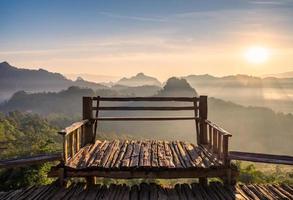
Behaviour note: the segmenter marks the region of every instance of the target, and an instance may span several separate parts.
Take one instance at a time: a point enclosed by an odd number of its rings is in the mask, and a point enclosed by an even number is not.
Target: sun
[[[256,64],[260,64],[266,62],[268,60],[269,56],[269,50],[267,48],[258,46],[254,46],[247,49],[245,53],[245,58],[248,62]]]

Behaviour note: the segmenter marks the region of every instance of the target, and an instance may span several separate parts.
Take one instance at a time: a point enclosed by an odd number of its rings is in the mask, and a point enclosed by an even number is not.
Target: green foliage
[[[56,151],[61,149],[61,138],[57,134],[57,129],[48,123],[48,121],[42,118],[36,114],[32,114],[17,112],[11,112],[5,116],[2,113],[0,120],[0,137],[1,141],[5,143],[4,146],[7,149],[0,151],[0,159],[9,158],[26,155],[30,155]]]
[[[246,184],[255,183],[285,183],[291,185],[293,184],[293,173],[292,168],[288,171],[283,170],[280,166],[281,165],[274,165],[274,169],[273,167],[272,170],[268,171],[268,170],[261,169],[257,167],[253,164],[249,164],[245,166],[240,162],[236,162],[237,165],[240,170],[240,174],[238,178],[238,181]]]
[[[47,164],[38,165],[22,168],[16,168],[10,169],[0,170],[0,190],[2,191],[14,189],[31,186],[34,185],[41,185],[48,184],[52,183],[53,179],[51,179],[47,178],[47,174],[50,169],[50,164],[46,163]]]
[[[6,115],[0,113],[0,141],[5,143],[3,144],[4,150],[0,150],[0,159],[12,158],[37,154],[53,152],[61,150],[61,139],[57,134],[57,129],[48,123],[49,122],[36,114],[32,114],[17,112],[12,112]],[[50,164],[44,164],[42,165],[38,165],[22,168],[4,169],[0,170],[0,190],[4,190],[15,189],[32,185],[39,185],[51,183],[52,179],[47,179],[47,173],[50,168]]]

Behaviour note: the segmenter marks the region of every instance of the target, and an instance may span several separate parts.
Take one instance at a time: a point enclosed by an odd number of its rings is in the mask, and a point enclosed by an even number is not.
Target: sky
[[[35,69],[42,68],[52,71],[67,74],[93,74],[114,77],[130,76],[139,72],[158,77],[161,81],[171,76],[182,76],[190,74],[209,74],[221,76],[233,74],[240,74],[259,75],[293,71],[293,0],[154,0],[138,0],[134,1],[126,0],[120,1],[102,0],[96,1],[82,0],[0,0],[0,61],[6,61],[15,66],[25,68]],[[263,48],[266,53],[264,62],[255,62],[246,56],[254,48]]]

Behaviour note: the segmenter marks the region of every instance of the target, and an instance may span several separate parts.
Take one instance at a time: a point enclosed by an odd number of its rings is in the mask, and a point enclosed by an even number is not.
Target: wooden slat
[[[164,142],[164,148],[165,152],[166,160],[168,164],[169,169],[170,168],[174,168],[175,166],[174,162],[173,161],[172,150],[170,148],[169,142],[165,141]]]
[[[205,167],[205,166],[202,159],[199,155],[195,149],[196,147],[191,144],[183,143],[183,145],[185,149],[189,155],[193,164],[194,167],[201,167],[199,168]]]
[[[195,98],[193,97],[100,97],[99,101],[178,101],[189,102],[193,102]],[[97,100],[97,98],[96,97],[92,97],[93,100]]]
[[[169,144],[169,148],[171,149],[173,160],[173,162],[176,168],[182,168],[183,167],[180,161],[173,145],[171,141],[170,143],[167,144]]]
[[[205,120],[206,123],[214,129],[218,130],[220,133],[225,135],[232,136],[232,134],[231,134],[227,131],[222,128],[216,124],[208,120]]]
[[[152,151],[151,158],[151,166],[154,167],[159,167],[158,156],[158,152],[157,141],[152,141],[151,150],[152,148],[151,153]]]
[[[126,142],[125,140],[121,148],[120,149],[118,156],[113,166],[111,167],[118,168],[121,166],[122,162],[122,160],[127,149],[129,141],[128,143],[127,139]]]
[[[218,182],[212,182],[207,186],[203,186],[197,183],[187,184],[177,184],[174,186],[165,187],[160,185],[142,183],[139,185],[135,185],[131,186],[111,184],[110,186],[102,185],[95,185],[91,187],[86,187],[84,183],[73,183],[67,188],[59,188],[55,181],[53,184],[42,186],[37,186],[0,193],[0,200],[9,199],[21,200],[26,199],[30,200],[35,199],[50,200],[48,199],[61,200],[67,200],[86,199],[90,200],[95,199],[106,199],[110,200],[114,199],[125,200],[169,200],[167,199],[176,200],[188,200],[190,199],[199,200],[259,200],[263,199],[270,200],[281,199],[288,200],[293,198],[287,190],[280,191],[281,186],[275,186],[271,184],[251,184],[247,185],[225,186]],[[285,184],[285,188],[292,187]]]
[[[55,153],[53,154],[42,154],[33,156],[23,157],[18,158],[14,159],[0,160],[0,168],[10,168],[27,166],[37,164],[54,161],[60,161],[62,158],[61,153]]]
[[[121,162],[121,167],[129,167],[130,161],[131,161],[131,157],[133,150],[134,141],[131,141],[130,144],[129,142],[125,153],[123,158]]]
[[[158,141],[158,158],[159,166],[165,168],[169,168],[168,162],[166,158],[166,154],[164,145],[163,141]]]
[[[293,165],[293,158],[292,156],[282,155],[276,155],[257,153],[240,152],[236,151],[230,151],[229,154],[229,159],[234,160],[241,160],[254,162],[271,163],[276,164],[280,164]]]
[[[84,125],[89,121],[87,120],[81,120],[83,121],[76,122],[62,130],[58,132],[58,133],[62,135],[66,135],[71,133],[77,129]]]
[[[197,109],[196,107],[192,106],[176,106],[170,107],[172,106],[166,107],[167,106],[149,107],[134,107],[136,106],[131,107],[125,106],[107,107],[103,106],[105,107],[93,107],[93,110],[108,110],[106,111],[113,110],[122,111],[127,110],[133,111],[131,110],[138,110],[161,111],[177,111],[188,110],[192,110]]]
[[[181,116],[183,117],[103,117],[93,118],[93,120],[106,121],[157,121],[180,120],[194,120],[198,118],[194,117],[185,117]]]
[[[152,151],[151,146],[152,144],[150,140],[146,140],[148,141],[142,141],[140,155],[140,161],[139,166],[142,167],[147,168],[151,167],[151,157]]]
[[[136,141],[135,143],[134,141],[133,147],[133,151],[131,155],[131,159],[129,165],[129,167],[138,167],[139,165],[139,158],[141,145],[141,141]]]

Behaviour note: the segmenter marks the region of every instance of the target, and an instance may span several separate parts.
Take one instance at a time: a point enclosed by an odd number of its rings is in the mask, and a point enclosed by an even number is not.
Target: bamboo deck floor
[[[101,200],[158,200],[156,199],[165,200],[171,199],[174,200],[231,200],[276,200],[280,199],[285,200],[293,200],[293,187],[288,185],[279,185],[275,184],[265,185],[254,184],[246,185],[240,185],[225,187],[220,183],[216,182],[212,182],[209,186],[204,187],[196,183],[188,185],[189,184],[179,184],[174,187],[164,187],[154,184],[149,184],[143,183],[139,185],[128,186],[124,185],[112,185],[108,186],[102,185],[97,185],[87,188],[84,183],[73,183],[67,188],[61,188],[57,182],[50,185],[42,186],[35,186],[27,188],[0,193],[0,200],[8,199],[19,200],[27,199],[54,200],[65,199],[94,200],[92,199]]]
[[[109,141],[101,141],[97,140],[94,144],[83,147],[79,151],[74,157],[69,159],[66,165],[67,168],[76,169],[130,169],[128,168],[146,169],[150,168],[155,169],[176,169],[222,167],[222,162],[217,157],[210,153],[206,148],[194,145],[190,143],[178,141],[169,142],[165,141],[150,140],[134,141],[121,141],[117,140]]]

